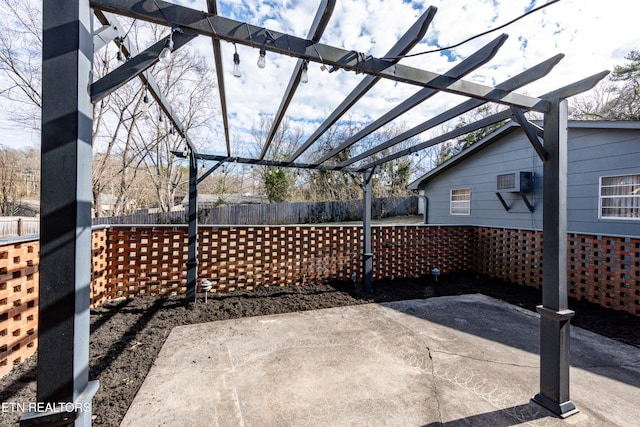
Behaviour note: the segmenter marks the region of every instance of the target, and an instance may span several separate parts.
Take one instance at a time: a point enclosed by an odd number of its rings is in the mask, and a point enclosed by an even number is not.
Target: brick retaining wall
[[[586,234],[568,233],[568,254],[567,263],[568,295],[573,298],[586,300],[607,307],[628,312],[635,315],[640,315],[640,238],[604,236]],[[471,242],[476,248],[474,252],[473,270],[478,272],[514,283],[542,288],[542,232],[537,231],[476,227]]]
[[[38,310],[37,306],[38,284],[39,241],[19,241],[0,247],[0,376],[4,375],[23,360],[31,356],[37,348],[37,324]]]
[[[199,277],[213,280],[214,291],[223,292],[241,288],[249,290],[258,286],[302,284],[331,279],[349,280],[353,272],[361,281],[362,229],[358,226],[202,226],[199,230]],[[478,227],[419,226],[386,226],[373,228],[374,279],[412,277],[427,274],[436,266],[444,273],[460,270],[471,270],[511,282],[540,288],[542,284],[542,233],[537,231]],[[96,306],[110,299],[146,295],[161,296],[182,294],[186,289],[187,228],[183,226],[115,226],[93,230],[92,241],[92,274],[91,305]],[[640,238],[568,234],[568,295],[640,316]],[[0,377],[35,352],[37,344],[37,312],[39,243],[36,239],[10,241],[0,246]]]
[[[213,283],[212,292],[231,291],[240,288],[251,290],[257,286],[294,285],[333,279],[349,280],[354,271],[360,281],[362,270],[362,228],[357,226],[251,226],[213,227],[201,226],[199,230],[199,277],[208,279]],[[112,227],[109,231],[109,263],[111,270],[109,281],[109,297],[152,295],[176,295],[184,293],[186,288],[187,231],[185,227]],[[437,265],[443,272],[463,269],[468,263],[468,228],[454,227],[389,226],[372,228],[372,246],[374,257],[374,279],[406,277],[415,277],[428,272]]]

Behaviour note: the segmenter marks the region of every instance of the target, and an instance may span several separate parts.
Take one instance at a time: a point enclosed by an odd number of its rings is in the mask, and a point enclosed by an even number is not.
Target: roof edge
[[[450,159],[434,168],[425,174],[408,184],[406,188],[409,190],[418,190],[423,181],[427,181],[489,145],[509,133],[520,127],[516,122],[511,120],[503,126]],[[606,121],[568,120],[568,128],[585,129],[623,129],[640,130],[640,121]],[[532,122],[542,126],[542,121],[533,120]]]

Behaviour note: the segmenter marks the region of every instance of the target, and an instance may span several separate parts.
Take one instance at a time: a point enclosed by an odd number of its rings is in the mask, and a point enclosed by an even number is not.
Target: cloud
[[[601,2],[578,0],[562,0],[517,22],[501,31],[486,35],[447,52],[429,54],[403,59],[401,63],[435,72],[443,73],[505,31],[510,37],[492,61],[477,70],[467,79],[478,83],[493,84],[507,79],[558,53],[565,53],[566,57],[550,75],[521,90],[532,95],[539,95],[625,62],[624,55],[638,46],[639,37],[635,33],[636,8],[634,0],[614,0],[604,7]],[[321,42],[327,44],[376,56],[383,56],[430,5],[439,9],[425,38],[412,52],[419,52],[453,44],[506,22],[533,8],[546,4],[545,0],[338,0]],[[241,151],[253,138],[249,131],[259,120],[260,116],[276,114],[296,62],[294,58],[267,53],[267,68],[259,69],[256,65],[258,50],[238,45],[243,76],[238,80],[231,75],[234,46],[223,41],[222,48],[231,131],[235,141],[234,151]],[[309,64],[309,84],[299,86],[286,115],[301,125],[309,135],[364,77],[351,72],[339,71],[331,73],[321,71],[318,64]],[[220,15],[306,38],[320,1],[286,0],[253,1],[241,0],[217,0]],[[383,80],[348,113],[347,119],[364,122],[374,120],[419,89],[413,86]],[[411,127],[465,99],[456,96],[440,94],[402,116],[401,121]],[[211,42],[200,36],[192,45],[212,63]],[[207,10],[206,0],[173,0],[197,10]],[[218,152],[224,146],[214,142],[202,149]],[[211,127],[220,130],[221,123]]]

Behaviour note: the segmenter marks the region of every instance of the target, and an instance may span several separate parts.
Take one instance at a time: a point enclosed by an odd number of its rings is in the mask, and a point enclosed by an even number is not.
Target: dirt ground
[[[100,380],[100,388],[93,400],[94,426],[118,426],[142,383],[170,331],[174,326],[221,320],[350,305],[472,293],[481,293],[532,310],[541,302],[541,292],[533,288],[511,284],[469,273],[458,273],[442,276],[436,284],[431,276],[418,278],[376,282],[372,293],[364,294],[351,283],[330,283],[291,287],[271,287],[250,291],[238,291],[226,294],[210,294],[205,305],[203,295],[198,295],[198,302],[192,306],[185,306],[181,298],[156,299],[151,297],[116,300],[91,311],[90,378]],[[612,310],[581,301],[572,300],[569,307],[577,311],[572,324],[640,348],[640,318],[626,313]],[[6,402],[27,403],[36,401],[36,369],[37,357],[33,356],[0,380],[0,400]],[[3,412],[0,416],[0,426],[16,425],[21,414],[16,412]]]

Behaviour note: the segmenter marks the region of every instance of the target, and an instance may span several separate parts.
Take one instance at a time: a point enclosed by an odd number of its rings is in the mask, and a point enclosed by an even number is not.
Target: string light
[[[148,115],[149,111],[149,97],[148,97],[146,89],[145,88],[145,93],[143,97],[143,100],[142,111],[145,116]]]
[[[240,62],[240,58],[237,49],[236,45],[234,43],[235,52],[233,56],[233,60],[234,64],[233,69],[233,76],[237,78],[241,78],[241,72],[239,66]]]
[[[171,55],[173,48],[173,44],[172,37],[171,34],[165,43],[165,46],[159,55],[159,62],[166,66],[170,64],[171,60]]]
[[[262,69],[266,67],[266,50],[265,46],[267,42],[275,43],[275,39],[269,30],[265,30],[265,40],[261,47],[259,52],[259,56],[257,62],[257,66]]]
[[[163,65],[168,66],[171,61],[171,56],[174,46],[173,37],[173,33],[179,30],[177,27],[171,29],[171,33],[165,43],[165,47],[162,50],[159,55],[159,60]]]
[[[309,79],[308,78],[308,61],[306,60],[304,60],[302,64],[301,71],[300,82],[304,84],[308,83]]]
[[[260,49],[259,53],[259,57],[257,61],[257,66],[262,69],[266,67],[266,57],[265,59],[266,54],[266,50],[264,44]]]

